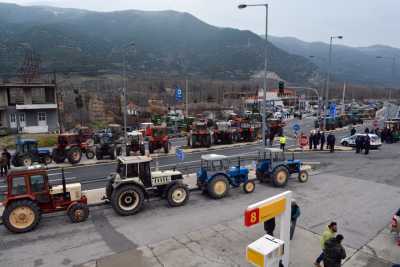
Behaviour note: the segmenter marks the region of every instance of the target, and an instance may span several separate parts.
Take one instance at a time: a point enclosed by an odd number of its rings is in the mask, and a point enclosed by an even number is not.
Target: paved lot
[[[135,262],[140,259],[151,262],[143,266],[153,266],[154,260],[167,266],[178,266],[174,259],[185,260],[187,266],[247,266],[244,262],[242,253],[247,243],[264,233],[260,225],[247,231],[241,224],[244,208],[248,205],[283,191],[266,185],[257,184],[254,194],[246,195],[239,189],[233,190],[229,197],[218,201],[212,200],[197,192],[193,193],[187,206],[179,208],[168,208],[165,201],[153,201],[146,203],[144,211],[134,216],[128,217],[117,216],[108,206],[92,208],[89,220],[81,224],[70,224],[63,214],[46,216],[36,231],[21,235],[11,235],[1,226],[0,231],[0,266],[74,266],[85,263],[91,264],[98,259],[106,264],[107,256],[128,251],[135,256],[129,260]],[[388,265],[370,265],[378,261],[386,263],[400,260],[398,254],[390,252],[394,245],[389,243],[390,235],[379,237],[382,230],[386,228],[394,211],[398,206],[398,200],[400,196],[400,185],[396,175],[398,156],[400,145],[383,146],[382,151],[373,151],[369,156],[357,155],[352,152],[330,154],[326,153],[308,154],[301,156],[307,159],[321,162],[319,173],[312,176],[308,184],[300,184],[295,180],[291,181],[286,189],[292,190],[302,209],[302,214],[299,223],[301,230],[297,232],[292,253],[292,266],[309,266],[318,252],[318,235],[329,221],[336,220],[339,224],[339,232],[344,234],[346,245],[349,251],[359,251],[345,266],[390,266]],[[173,239],[195,235],[206,232],[199,242],[179,242]],[[226,230],[215,230],[219,225],[231,227]],[[373,262],[368,265],[360,265],[359,262]],[[385,164],[385,169],[381,168],[380,164]],[[99,265],[103,266],[119,266],[117,265]]]

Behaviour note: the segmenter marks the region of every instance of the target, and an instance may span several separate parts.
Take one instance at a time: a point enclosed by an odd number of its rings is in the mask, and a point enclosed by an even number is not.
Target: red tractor
[[[87,198],[82,193],[80,183],[66,184],[64,174],[62,176],[62,185],[52,186],[49,183],[47,170],[39,165],[34,166],[25,167],[12,170],[6,178],[7,186],[7,190],[5,193],[5,199],[2,203],[4,210],[2,217],[3,223],[8,230],[14,233],[24,233],[32,230],[39,224],[42,214],[58,212],[59,211],[66,211],[68,216],[73,223],[81,222],[86,220],[89,214],[89,210],[87,204]]]
[[[212,142],[211,133],[208,127],[207,122],[203,121],[197,121],[199,122],[194,122],[192,128],[188,137],[188,146],[192,148],[206,147],[207,148],[211,146]]]
[[[148,136],[149,153],[151,154],[154,153],[154,150],[163,149],[166,154],[168,154],[170,149],[170,145],[167,127],[161,126],[153,126],[149,132],[150,136]]]
[[[256,132],[254,127],[248,119],[244,118],[235,118],[232,123],[232,124],[236,129],[234,133],[234,140],[237,142],[251,142],[255,141],[256,137]]]
[[[80,131],[76,133],[66,133],[58,135],[58,140],[57,147],[53,149],[52,155],[53,159],[56,163],[62,163],[65,161],[66,157],[70,163],[73,164],[79,163],[82,157],[82,153],[85,153],[88,159],[93,159],[95,155],[94,147],[93,134],[88,131]]]

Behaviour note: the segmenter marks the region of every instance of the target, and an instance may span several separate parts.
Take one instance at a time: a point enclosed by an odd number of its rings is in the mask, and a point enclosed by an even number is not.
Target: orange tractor
[[[72,223],[76,223],[81,222],[86,220],[89,214],[86,197],[82,192],[80,183],[66,184],[63,170],[62,173],[62,185],[52,186],[49,183],[47,170],[39,165],[34,166],[18,168],[11,171],[6,178],[7,185],[7,189],[5,193],[5,199],[1,204],[4,208],[2,219],[3,223],[8,230],[14,233],[23,233],[33,230],[40,222],[42,214],[57,212],[65,210]]]

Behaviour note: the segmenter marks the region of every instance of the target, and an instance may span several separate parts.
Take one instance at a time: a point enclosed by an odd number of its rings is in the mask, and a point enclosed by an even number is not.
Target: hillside
[[[400,49],[386,46],[378,45],[367,47],[352,47],[340,45],[334,45],[333,53],[332,72],[337,81],[344,81],[373,86],[394,86],[398,87],[400,84],[400,72],[399,67],[396,68],[394,79],[392,73],[392,61],[387,59],[377,59],[376,56],[393,57],[400,58]],[[270,40],[273,44],[289,53],[307,57],[313,61],[320,68],[322,72],[326,72],[328,68],[328,60],[329,44],[318,42],[305,42],[295,38],[289,37],[271,37]],[[309,56],[315,56],[312,58]]]
[[[128,72],[144,76],[181,75],[186,72],[191,75],[214,79],[246,79],[263,68],[263,40],[253,32],[226,28],[220,28],[209,25],[189,14],[172,11],[151,12],[134,10],[103,13],[83,10],[36,6],[24,7],[12,4],[0,4],[0,72],[14,73],[23,60],[24,48],[16,48],[21,43],[28,43],[41,58],[42,71],[75,72],[90,73],[107,72],[120,73],[124,45],[133,41],[136,45],[136,53],[127,52]],[[317,75],[317,67],[306,58],[290,54],[270,44],[270,66],[280,77],[293,83],[304,84]]]

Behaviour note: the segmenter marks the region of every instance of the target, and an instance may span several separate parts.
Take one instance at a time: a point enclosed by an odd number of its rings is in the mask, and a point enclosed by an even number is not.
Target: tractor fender
[[[118,185],[113,185],[113,191],[122,186],[127,185],[134,185],[141,189],[146,199],[148,199],[150,197],[147,191],[143,185],[137,182],[133,181],[124,182],[122,179],[122,182],[117,184]]]
[[[208,182],[212,181],[215,177],[219,176],[223,176],[228,179],[229,182],[231,182],[231,179],[226,173],[222,172],[218,172],[214,174],[213,174],[211,178],[209,178],[207,182]]]
[[[284,164],[281,164],[277,165],[272,169],[271,173],[273,173],[277,168],[281,167],[285,168],[288,172],[290,174],[289,168]]]
[[[11,200],[5,199],[6,200],[2,202],[3,207],[6,208],[12,203],[16,201],[26,200],[33,201],[33,202],[37,199],[29,195],[25,195],[23,196],[12,197],[12,199]]]

